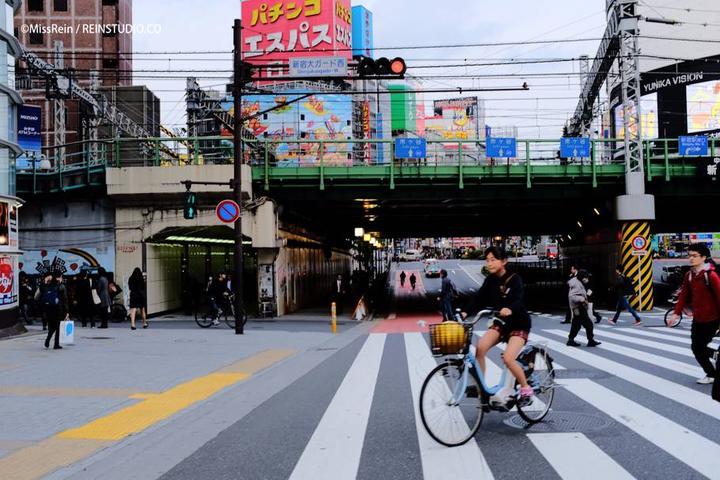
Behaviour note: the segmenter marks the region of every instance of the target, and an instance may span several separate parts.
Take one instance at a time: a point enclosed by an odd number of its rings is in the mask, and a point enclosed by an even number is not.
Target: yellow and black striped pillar
[[[651,246],[650,222],[641,221],[624,222],[622,229],[622,238],[620,252],[620,256],[624,274],[632,280],[635,288],[635,294],[630,300],[631,307],[639,311],[650,311],[654,305],[653,276],[653,254]]]

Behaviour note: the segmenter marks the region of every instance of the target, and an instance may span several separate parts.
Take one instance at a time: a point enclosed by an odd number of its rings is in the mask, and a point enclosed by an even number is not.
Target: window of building
[[[104,58],[102,64],[103,68],[108,69],[114,69],[118,67],[118,60],[113,58]]]
[[[28,11],[33,12],[43,12],[44,10],[44,0],[29,0],[28,3]]]
[[[29,43],[32,45],[43,45],[44,43],[44,36],[42,33],[36,32],[31,32],[29,35]]]
[[[118,1],[116,0],[102,0],[102,5],[105,6],[112,6],[117,5]]]
[[[67,0],[54,0],[54,11],[59,12],[64,12],[68,11],[68,5]]]

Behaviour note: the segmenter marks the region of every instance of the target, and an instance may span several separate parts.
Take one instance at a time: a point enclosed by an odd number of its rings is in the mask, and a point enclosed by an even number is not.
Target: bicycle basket
[[[444,355],[467,354],[472,336],[472,325],[465,325],[452,321],[430,325],[431,350],[433,355],[441,356]]]

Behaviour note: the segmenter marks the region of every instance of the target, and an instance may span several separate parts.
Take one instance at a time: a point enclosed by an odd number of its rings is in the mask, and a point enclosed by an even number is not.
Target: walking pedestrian
[[[406,278],[406,275],[404,271],[401,271],[400,276],[400,284],[401,288],[404,287],[405,282]]]
[[[616,270],[616,280],[614,285],[614,289],[617,296],[617,305],[615,314],[613,318],[609,320],[609,324],[616,325],[620,314],[623,310],[627,309],[631,315],[635,318],[634,326],[638,326],[642,324],[642,320],[638,314],[631,306],[627,298],[634,296],[634,289],[632,280],[623,274],[621,265],[617,265]]]
[[[438,299],[440,303],[442,316],[443,316],[443,321],[451,321],[454,319],[452,302],[457,296],[457,291],[455,285],[449,277],[447,272],[445,269],[441,269],[440,273],[441,279],[441,290]]]
[[[565,319],[560,323],[565,324],[570,324],[572,319],[572,309],[569,305],[566,311]],[[576,266],[573,263],[570,267],[570,271],[568,279],[568,282],[577,275],[578,271]]]
[[[34,292],[27,276],[24,272],[20,272],[19,301],[20,312],[24,321],[28,325],[34,324],[30,318],[30,307],[33,300]]]
[[[69,317],[67,294],[66,288],[62,281],[62,274],[59,275],[59,279],[48,272],[44,278],[39,290],[40,304],[48,326],[48,333],[44,343],[45,348],[49,348],[53,335],[55,336],[53,349],[62,349],[59,343],[59,337],[60,323],[63,317],[66,321]]]
[[[412,290],[415,290],[417,278],[415,274],[416,273],[411,273],[409,280],[411,287]]]
[[[82,326],[86,328],[89,321],[91,328],[95,328],[95,306],[92,293],[92,281],[89,276],[87,270],[83,270],[80,274],[76,284],[77,314]]]
[[[572,310],[572,323],[566,345],[576,347],[581,345],[574,340],[581,327],[585,328],[588,341],[587,346],[594,347],[602,343],[594,340],[593,322],[590,319],[588,313],[588,296],[587,291],[581,280],[576,275],[568,281],[569,292],[568,295],[570,309]]]
[[[108,328],[108,324],[111,301],[109,290],[109,281],[107,277],[107,271],[101,267],[98,270],[98,277],[96,281],[95,288],[97,294],[100,300],[98,307],[101,323],[98,328]]]
[[[135,323],[137,309],[139,310],[143,321],[143,328],[147,328],[149,325],[147,321],[146,306],[147,306],[146,291],[146,285],[144,277],[140,268],[136,267],[128,280],[128,285],[130,292],[130,297],[129,301],[130,305],[130,313],[131,329],[136,331]]]
[[[347,287],[342,274],[338,274],[336,279],[333,283],[333,287],[331,295],[331,302],[335,302],[336,306],[336,314],[341,315],[343,311],[343,306],[345,299],[347,291]]]
[[[720,278],[711,259],[708,247],[704,244],[695,243],[688,246],[688,261],[692,269],[685,274],[680,293],[669,324],[674,325],[680,314],[687,305],[693,309],[693,320],[691,328],[691,349],[699,365],[703,368],[706,376],[697,380],[697,384],[710,384],[715,381],[716,371],[711,361],[714,352],[708,345],[720,327]]]

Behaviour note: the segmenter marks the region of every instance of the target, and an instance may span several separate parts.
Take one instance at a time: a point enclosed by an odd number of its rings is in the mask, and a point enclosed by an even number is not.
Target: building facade
[[[15,89],[14,78],[14,60],[21,55],[21,46],[13,35],[12,21],[14,12],[20,5],[20,1],[5,0],[0,13],[0,336],[16,330],[18,317],[19,271],[20,252],[18,238],[18,212],[21,202],[15,195],[15,160],[21,151],[17,143],[17,107],[22,104],[22,99]]]

